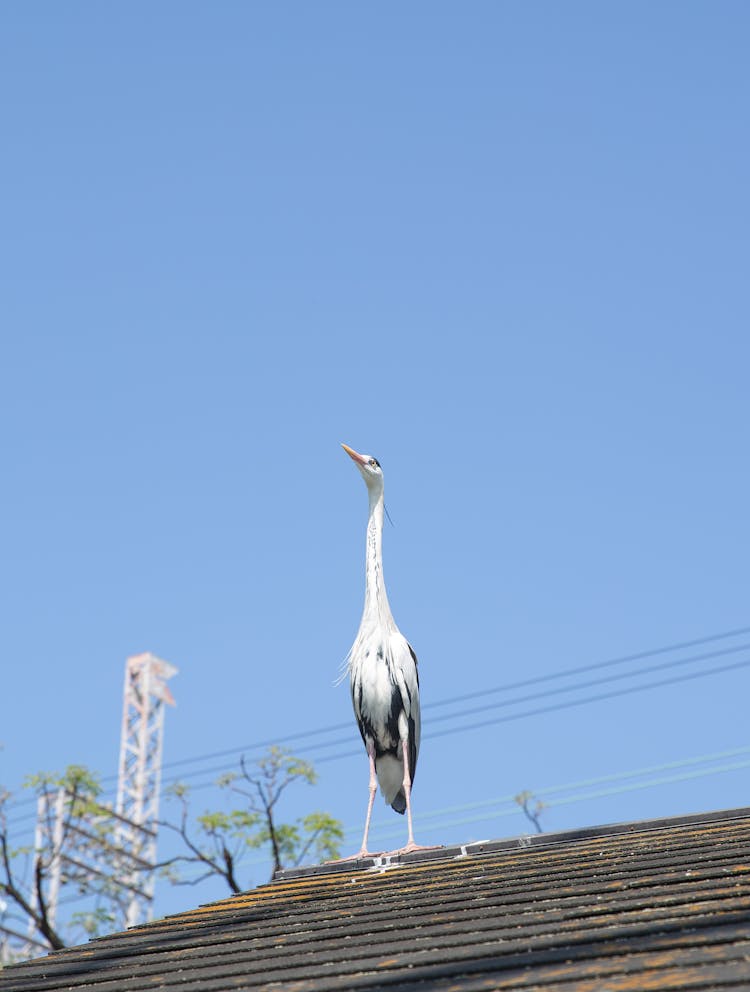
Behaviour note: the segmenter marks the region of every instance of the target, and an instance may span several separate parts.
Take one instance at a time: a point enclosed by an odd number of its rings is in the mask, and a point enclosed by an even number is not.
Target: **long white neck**
[[[363,619],[376,619],[387,625],[395,625],[393,619],[388,601],[383,574],[382,551],[382,539],[384,508],[384,498],[382,488],[380,492],[369,491],[369,515],[366,539],[366,586]]]

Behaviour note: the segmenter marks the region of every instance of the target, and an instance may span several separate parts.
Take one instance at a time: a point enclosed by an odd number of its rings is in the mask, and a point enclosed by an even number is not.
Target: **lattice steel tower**
[[[146,869],[136,873],[123,864],[124,882],[130,881],[133,887],[126,913],[126,925],[131,926],[151,916],[155,876],[146,867],[156,864],[157,826],[160,788],[165,704],[176,705],[166,681],[179,672],[175,666],[147,652],[127,658],[126,665],[116,814],[121,818],[117,827],[117,845]]]

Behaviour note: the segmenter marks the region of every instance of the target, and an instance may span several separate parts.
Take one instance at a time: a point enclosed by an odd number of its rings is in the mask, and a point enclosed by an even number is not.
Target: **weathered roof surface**
[[[366,862],[285,873],[274,882],[241,895],[6,969],[0,977],[0,989],[16,992],[71,989],[110,992],[171,989],[187,992],[258,988],[305,992],[387,989],[391,992],[475,992],[498,989],[542,989],[546,992],[750,988],[750,808],[698,816],[534,837],[410,855],[400,864]]]

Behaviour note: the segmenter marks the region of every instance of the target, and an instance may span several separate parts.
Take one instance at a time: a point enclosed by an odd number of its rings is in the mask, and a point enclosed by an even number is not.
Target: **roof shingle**
[[[391,992],[474,992],[491,989],[538,989],[547,992],[737,988],[750,986],[750,808],[696,816],[517,839],[413,854],[402,858],[282,872],[274,882],[240,895],[9,968],[0,977],[4,992],[170,990],[201,992],[235,989],[281,989],[297,992],[387,989]]]

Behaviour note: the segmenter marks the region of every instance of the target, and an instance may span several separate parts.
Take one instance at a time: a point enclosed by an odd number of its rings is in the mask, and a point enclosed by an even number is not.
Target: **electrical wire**
[[[750,625],[726,631],[651,649],[598,662],[574,667],[565,670],[498,685],[458,696],[453,696],[432,702],[426,702],[422,708],[424,712],[477,698],[513,691],[530,686],[567,678],[575,675],[620,665],[650,657],[750,634]],[[281,745],[317,736],[351,730],[351,721],[325,726],[223,750],[165,762],[162,767],[164,771],[183,766],[260,750],[275,744]]]
[[[573,667],[560,672],[536,676],[519,681],[452,697],[430,704],[436,707],[469,700],[550,681],[631,662],[654,656],[718,641],[750,633],[750,627],[740,627],[732,630],[675,643],[594,663]]]
[[[632,778],[641,779],[646,776],[682,769],[696,765],[706,765],[713,762],[746,755],[750,757],[750,745],[738,748],[730,749],[643,767],[624,772],[611,773],[606,775],[549,786],[533,790],[534,796],[547,796],[579,789],[595,787]],[[499,803],[512,803],[516,805],[515,794],[486,800],[442,808],[435,811],[420,812],[420,822],[427,819],[495,806]]]
[[[456,721],[480,714],[551,698],[683,666],[697,664],[750,649],[746,643],[624,671],[475,706],[455,709],[456,705],[477,699],[564,680],[575,676],[609,668],[750,633],[749,626],[553,673],[507,683],[425,704],[424,711],[455,707],[449,712],[433,716],[429,724],[445,723],[449,725],[422,735],[429,740],[527,718],[734,671],[750,666],[750,658],[635,685],[563,700],[462,725]],[[738,770],[750,767],[750,748],[741,748],[532,791],[534,798],[551,808]],[[350,720],[236,747],[175,760],[163,764],[163,770],[185,769],[182,775],[165,779],[165,784],[228,770],[226,765],[194,769],[195,765],[258,751],[273,745],[300,743],[294,753],[314,753],[317,764],[360,756],[361,748],[344,750],[352,741],[352,734],[321,741],[316,739],[351,730]],[[507,796],[420,813],[420,821],[432,831],[488,821],[522,813],[514,796]],[[384,839],[401,834],[393,827],[385,827],[373,823],[373,834]],[[9,827],[35,819],[35,809],[8,820]],[[236,866],[249,867],[268,863],[267,859],[239,860]],[[213,780],[191,786],[195,790],[215,786]],[[35,797],[15,803],[16,808],[35,804]],[[116,781],[117,775],[102,777],[102,783]],[[333,754],[321,753],[332,748],[339,749]],[[347,830],[345,836],[353,836],[357,831]]]
[[[543,808],[561,807],[577,803],[724,773],[750,767],[750,747],[741,747],[658,764],[607,775],[531,790],[533,799],[542,800]],[[451,827],[480,823],[507,817],[523,815],[515,795],[506,795],[482,801],[446,807],[419,813],[418,823],[433,832]],[[371,833],[382,839],[401,836],[404,830],[374,822]],[[244,857],[237,860],[234,866],[244,868],[267,864],[269,859]],[[344,831],[345,838],[359,837],[359,827]],[[475,811],[474,815],[455,817],[458,813]],[[717,760],[725,763],[716,765]]]
[[[450,726],[423,735],[424,741],[591,703],[721,673],[750,665],[749,660],[674,677],[499,716],[462,726],[454,725],[456,720],[479,713],[552,697],[688,664],[694,664],[750,648],[750,644],[745,643],[684,658],[679,658],[605,676],[497,701],[478,707],[465,708],[432,717],[430,723],[451,721]],[[567,678],[573,675],[611,667],[689,647],[716,642],[750,632],[750,626],[728,631],[587,665],[570,668],[563,671],[513,682],[425,705],[425,711],[459,702]],[[283,744],[350,730],[351,722],[342,723],[257,742],[253,744],[181,759],[163,764],[163,770],[188,766],[179,776],[172,775],[162,779],[165,786],[197,777],[227,772],[227,764],[189,770],[189,766],[222,757],[231,757],[265,748],[273,744]],[[295,747],[295,755],[310,755],[318,764],[360,755],[360,749],[343,750],[353,741],[351,733],[339,737]],[[14,825],[34,818],[35,813],[31,811],[13,818],[9,824]],[[35,797],[15,802],[16,810],[35,804]],[[197,790],[216,784],[212,781],[190,786]],[[110,775],[101,779],[102,783],[116,781],[116,776]],[[336,754],[322,753],[332,748],[338,749]]]
[[[498,709],[591,687],[689,664],[693,664],[740,651],[750,649],[750,642],[732,647],[679,659],[675,659],[650,666],[644,666],[628,672],[612,674],[599,679],[589,680],[491,703],[481,707],[474,707],[432,717],[428,720],[430,725],[440,722],[451,721],[493,709]],[[317,762],[326,762],[355,754],[359,754],[359,750],[342,752],[332,756],[321,756],[322,751],[332,748],[340,748],[352,742],[351,730],[352,726],[351,721],[313,731],[317,735],[342,730],[347,731],[346,735],[315,743],[305,744],[295,749],[295,755],[311,755]],[[547,676],[508,684],[500,688],[506,690],[566,676],[579,671],[605,667],[613,663],[606,662],[593,666],[580,666],[552,676]],[[201,768],[176,776],[165,777],[165,782],[170,783],[208,774],[221,774],[227,770],[227,766],[223,764],[207,768]],[[423,735],[425,740],[457,732],[450,726],[447,730]],[[209,756],[232,756],[244,753],[242,749],[230,749],[224,752],[215,752]],[[623,690],[623,694],[629,691],[641,691],[654,685],[671,684],[671,679],[664,682],[650,683],[646,686]],[[504,717],[459,729],[464,730],[499,722],[505,722]],[[726,667],[710,668],[699,674],[706,676],[728,670]],[[511,716],[506,719],[517,719],[522,716],[551,711],[546,708]],[[278,738],[275,743],[282,743],[293,737],[301,739],[310,735],[306,732],[284,738]],[[617,659],[618,662],[646,656],[648,652],[642,652],[637,656],[630,656],[626,659]],[[611,698],[622,693],[615,692],[590,699]],[[564,708],[568,705],[577,705],[576,700],[550,708],[555,709]],[[486,696],[496,692],[500,689],[496,687],[481,694]],[[458,700],[442,700],[438,705],[446,705]],[[681,681],[698,676],[698,672],[687,677],[673,681]],[[656,649],[653,654],[663,653],[668,649]],[[263,747],[269,746],[273,741],[262,742]],[[702,638],[700,642],[705,643],[709,638]],[[742,662],[738,667],[743,667],[748,662]],[[191,761],[201,761],[199,757]],[[580,702],[589,702],[588,698]],[[476,694],[469,694],[473,699]],[[456,697],[462,699],[469,697]]]
[[[702,671],[689,673],[641,685],[626,687],[606,693],[602,693],[501,716],[488,720],[463,726],[444,728],[435,732],[423,734],[423,740],[430,740],[539,715],[652,689],[714,675],[750,666],[750,658],[738,662]],[[351,748],[329,755],[316,756],[314,762],[318,765],[349,758],[361,757],[361,748]],[[192,793],[217,786],[213,778],[189,785]],[[214,769],[206,769],[193,773],[197,775],[227,772],[227,767],[222,765]],[[351,743],[352,737],[350,735],[340,740],[328,742],[329,746],[344,746]],[[184,779],[174,779],[173,783]]]

